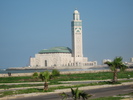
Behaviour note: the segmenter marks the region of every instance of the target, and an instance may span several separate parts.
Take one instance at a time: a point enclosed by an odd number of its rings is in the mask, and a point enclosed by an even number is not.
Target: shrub
[[[60,72],[56,69],[52,70],[52,76],[60,76]]]
[[[32,76],[33,78],[37,79],[39,76],[40,75],[36,72],[34,72]]]

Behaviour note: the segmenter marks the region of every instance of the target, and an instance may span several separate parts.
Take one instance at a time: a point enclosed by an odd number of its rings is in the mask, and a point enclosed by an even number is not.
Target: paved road
[[[89,90],[84,91],[93,95],[91,98],[96,98],[100,97],[111,96],[115,95],[128,93],[133,92],[133,88],[131,88],[131,85],[124,85],[126,86],[121,86],[111,87],[99,89]],[[29,97],[22,98],[12,99],[13,100],[61,100],[61,97],[57,94],[51,94],[47,95],[43,95],[39,96]],[[66,99],[69,100],[73,100],[71,99]]]

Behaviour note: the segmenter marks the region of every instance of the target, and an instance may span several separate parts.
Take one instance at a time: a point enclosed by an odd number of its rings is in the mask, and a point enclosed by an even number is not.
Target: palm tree
[[[117,57],[111,62],[108,61],[104,63],[107,64],[113,72],[113,78],[112,82],[114,83],[117,82],[117,77],[118,79],[117,74],[119,68],[120,70],[121,71],[126,71],[124,70],[128,67],[124,64],[123,64],[122,60],[124,59],[121,57]]]
[[[77,88],[75,90],[71,88],[71,90],[72,96],[74,100],[80,100],[80,98],[81,96],[83,100],[87,100],[88,98],[92,96],[93,95],[86,94],[86,93],[82,91]]]
[[[44,81],[44,90],[48,90],[48,83],[47,83],[50,78],[50,72],[46,71],[42,72],[40,72],[39,78],[43,80],[41,81]]]
[[[89,100],[87,99],[93,95],[91,95],[86,93],[82,91],[77,88],[75,90],[71,88],[71,91],[73,100],[80,100],[80,97],[82,97],[82,100]],[[69,95],[67,95],[67,94],[63,92],[64,93],[59,94],[64,98],[61,100],[65,100],[69,97],[71,96]]]

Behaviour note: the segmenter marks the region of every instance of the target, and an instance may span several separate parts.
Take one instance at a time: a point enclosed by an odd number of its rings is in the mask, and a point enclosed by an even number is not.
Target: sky
[[[73,19],[73,13],[76,8],[79,11],[81,20],[83,21],[83,51],[84,57],[88,57],[89,61],[97,61],[100,65],[103,59],[109,59],[113,60],[114,58],[119,56],[123,57],[123,61],[129,62],[131,57],[133,57],[133,0],[0,0],[0,69],[8,68],[13,67],[23,67],[29,65],[29,58],[34,56],[41,50],[59,46],[63,46],[72,48],[71,29],[71,22]]]

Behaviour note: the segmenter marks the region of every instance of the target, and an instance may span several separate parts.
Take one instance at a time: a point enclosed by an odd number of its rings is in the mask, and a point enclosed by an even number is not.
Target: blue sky
[[[71,48],[71,24],[73,11],[77,8],[80,13],[83,24],[83,51],[84,56],[89,58],[89,61],[97,61],[100,65],[103,59],[113,59],[117,56],[122,56],[125,61],[129,61],[130,58],[133,57],[133,0],[0,0],[0,68],[17,67],[22,67],[28,65],[30,56],[34,57],[34,55],[43,49],[48,49],[52,47],[61,46],[66,46]]]

